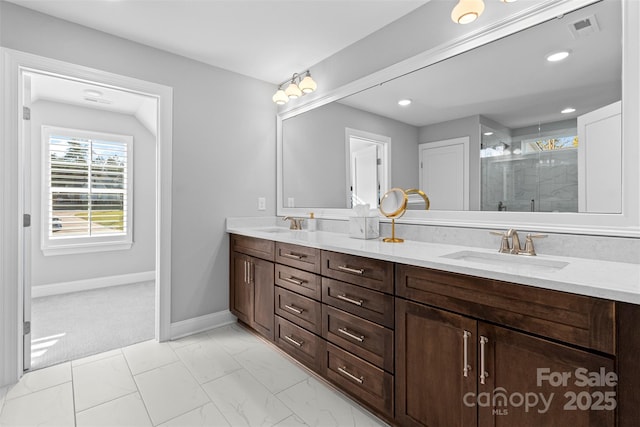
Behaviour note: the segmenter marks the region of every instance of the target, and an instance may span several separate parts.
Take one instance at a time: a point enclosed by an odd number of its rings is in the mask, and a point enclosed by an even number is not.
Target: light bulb
[[[307,72],[306,76],[300,82],[298,86],[302,92],[306,94],[314,92],[317,88],[317,85],[310,75],[311,74]]]
[[[301,96],[302,92],[295,82],[292,80],[290,84],[287,87],[284,92],[290,99],[295,99]]]
[[[453,21],[459,24],[466,24],[470,23],[474,21],[483,13],[484,9],[484,4],[483,0],[460,0],[458,4],[452,9],[451,17]]]
[[[273,102],[274,102],[279,105],[283,105],[287,103],[289,98],[285,93],[285,91],[281,89],[278,89],[276,93],[274,94],[272,98]]]

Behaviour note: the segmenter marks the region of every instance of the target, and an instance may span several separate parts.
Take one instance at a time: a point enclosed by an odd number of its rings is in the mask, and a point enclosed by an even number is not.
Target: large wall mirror
[[[409,221],[445,218],[461,224],[494,223],[499,219],[513,223],[544,224],[547,229],[564,224],[588,229],[593,225],[602,230],[620,225],[637,227],[638,221],[627,217],[637,211],[638,183],[632,181],[637,174],[625,172],[625,156],[638,153],[628,135],[637,134],[637,128],[623,128],[623,111],[638,111],[637,75],[630,85],[629,64],[637,64],[637,35],[623,34],[623,17],[631,5],[619,0],[603,0],[529,27],[397,77],[308,109],[282,115],[279,125],[278,214],[312,210],[336,214],[362,202],[375,204],[390,187],[421,188],[431,199],[431,211],[409,215]],[[567,57],[553,62],[549,55],[566,51]]]

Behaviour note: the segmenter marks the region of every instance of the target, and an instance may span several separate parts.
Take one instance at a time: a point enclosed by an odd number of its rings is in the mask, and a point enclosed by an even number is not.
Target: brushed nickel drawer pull
[[[292,336],[285,335],[284,338],[291,343],[298,347],[302,347],[304,343],[304,341],[299,341],[295,340]]]
[[[337,368],[339,372],[356,382],[363,385],[364,379],[362,376],[359,378],[347,371],[346,366],[344,367],[339,367]]]
[[[471,337],[471,333],[465,330],[464,329],[463,336],[463,376],[468,378],[468,374],[471,369],[471,365],[468,362],[468,339]]]
[[[281,256],[294,259],[300,260],[306,257],[307,256],[303,254],[287,253],[282,253]]]
[[[284,307],[289,310],[297,314],[302,314],[304,310],[305,309],[301,309],[294,307],[296,306],[290,305],[285,305]]]
[[[360,299],[361,300],[357,300],[350,297],[345,294],[339,294],[335,297],[342,300],[358,306],[362,306],[364,301]]]
[[[485,384],[485,380],[488,378],[489,374],[485,370],[485,346],[488,342],[489,341],[487,337],[483,336],[481,336],[480,341],[480,348],[481,352],[480,363],[480,382],[483,386]]]
[[[361,268],[362,269],[356,269],[345,266],[339,265],[337,268],[340,270],[350,273],[354,274],[363,275],[365,270]]]
[[[359,336],[352,333],[346,328],[338,328],[338,332],[355,340],[359,342],[363,342],[365,337],[366,336],[362,335]]]
[[[300,279],[299,279],[292,276],[290,277],[285,277],[281,278],[282,280],[298,285],[302,285],[308,281]]]

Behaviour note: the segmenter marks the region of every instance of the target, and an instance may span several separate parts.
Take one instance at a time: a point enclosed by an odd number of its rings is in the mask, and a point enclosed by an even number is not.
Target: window
[[[130,248],[132,243],[132,158],[132,137],[128,136],[43,126],[42,131],[43,147],[43,192],[42,215],[43,220],[42,247],[45,255],[124,249]]]

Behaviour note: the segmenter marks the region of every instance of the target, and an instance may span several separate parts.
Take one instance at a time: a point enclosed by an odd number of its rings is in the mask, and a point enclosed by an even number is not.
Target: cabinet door
[[[252,325],[254,300],[253,297],[253,286],[250,281],[250,257],[245,255],[233,252],[232,254],[231,273],[230,306],[230,311],[242,321],[248,325]]]
[[[483,353],[486,378],[482,381],[478,375],[478,393],[477,397],[479,426],[506,427],[516,426],[521,427],[614,426],[616,399],[614,386],[590,386],[581,383],[585,377],[604,380],[609,376],[609,381],[613,381],[614,364],[612,359],[522,333],[481,322],[478,327],[479,340],[478,365],[481,373]]]
[[[274,263],[256,258],[251,258],[250,275],[250,279],[253,286],[254,296],[253,323],[253,328],[270,340],[274,340]]]
[[[463,399],[466,394],[476,392],[476,362],[477,322],[470,318],[396,298],[396,416],[399,424],[404,426],[453,427],[467,427],[477,425],[477,408],[471,405],[465,405]]]

